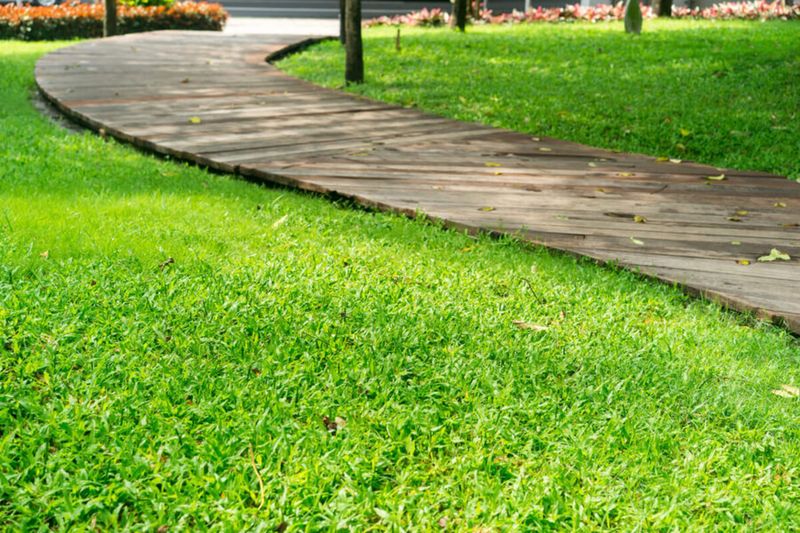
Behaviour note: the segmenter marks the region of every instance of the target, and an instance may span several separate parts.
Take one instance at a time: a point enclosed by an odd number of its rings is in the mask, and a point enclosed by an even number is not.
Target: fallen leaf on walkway
[[[669,158],[667,157],[658,157],[657,159],[656,157],[656,162],[668,162],[669,160]]]
[[[549,327],[537,324],[534,324],[519,320],[514,320],[512,323],[518,328],[520,329],[536,331],[545,331],[549,329]]]
[[[479,208],[479,211],[486,212],[490,212],[495,210],[496,208],[489,206],[486,206]]]
[[[501,172],[497,171],[497,172],[492,173],[497,176],[503,175],[503,172]]]
[[[773,248],[768,255],[762,256],[758,258],[758,262],[772,262],[778,260],[788,261],[792,258],[787,254],[782,252],[775,248]]]
[[[711,176],[707,176],[706,178],[707,180],[716,181],[721,181],[727,179],[725,174],[721,174],[719,175]]]
[[[749,214],[749,211],[745,210],[737,210],[735,213],[735,215],[741,216],[745,216]]]
[[[199,117],[191,117],[189,120],[190,123],[195,124],[200,124],[202,121],[203,120]]]
[[[190,80],[189,78],[185,78],[181,80],[181,83],[183,84],[187,84],[191,81]]]
[[[739,241],[731,241],[730,244],[736,246],[742,245],[741,244],[741,242]]]
[[[645,244],[644,242],[634,237],[630,237],[631,242],[637,245],[642,246]]]
[[[674,164],[678,164],[682,163],[682,160],[680,159],[669,159],[669,163],[670,162]]]
[[[796,387],[791,385],[783,384],[780,389],[775,389],[770,392],[775,395],[782,397],[791,399],[800,396],[800,389]]]
[[[597,164],[593,162],[589,162],[588,165],[590,167],[597,167]]]
[[[739,259],[735,262],[740,265],[746,266],[751,264],[751,261],[746,259]]]
[[[531,140],[536,141],[534,142],[539,142],[541,139],[538,137],[531,137]]]
[[[545,147],[540,147],[539,150],[543,152],[551,152],[552,150],[552,149]]]
[[[647,222],[647,218],[643,216],[639,215],[634,215],[633,220],[637,223],[645,223]]]
[[[782,202],[777,202],[773,204],[774,207],[779,208],[784,208],[786,207],[786,203]]]
[[[734,222],[740,222],[743,220],[739,217],[733,216],[729,217],[727,217],[727,220]]]
[[[624,177],[629,177],[634,176],[634,173],[630,172],[621,172],[617,173],[617,176]]]
[[[493,162],[486,162],[485,165],[487,167],[499,167],[503,166],[499,163]]]

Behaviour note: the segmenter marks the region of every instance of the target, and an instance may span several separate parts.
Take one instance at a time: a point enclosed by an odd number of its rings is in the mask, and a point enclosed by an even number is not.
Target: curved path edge
[[[351,199],[365,206],[415,216],[420,212],[449,226],[473,232],[512,234],[528,242],[623,266],[741,311],[750,312],[800,333],[800,183],[764,173],[722,169],[686,162],[664,162],[648,156],[611,152],[568,142],[451,120],[319,87],[288,76],[264,60],[327,37],[266,35],[224,35],[220,33],[164,31],[79,43],[48,54],[37,62],[35,77],[40,92],[67,116],[97,131],[154,152],[258,180]],[[791,255],[790,261],[758,262],[774,248]],[[724,174],[725,180],[706,179]]]

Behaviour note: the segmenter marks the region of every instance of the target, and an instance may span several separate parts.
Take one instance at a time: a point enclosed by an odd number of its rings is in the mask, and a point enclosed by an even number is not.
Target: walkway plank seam
[[[318,87],[286,75],[266,62],[266,58],[309,43],[310,37],[166,31],[85,42],[52,52],[37,62],[36,81],[41,92],[65,114],[91,128],[146,149],[258,180],[351,199],[369,207],[415,216],[420,212],[449,226],[473,232],[510,233],[530,242],[632,269],[737,309],[785,324],[790,330],[800,334],[800,184],[761,172],[722,169],[688,162],[677,164],[642,155],[618,153],[554,139],[538,138],[482,125],[459,122]],[[789,262],[759,263],[756,258],[776,247],[793,257]],[[725,181],[711,181],[706,177],[725,173]]]

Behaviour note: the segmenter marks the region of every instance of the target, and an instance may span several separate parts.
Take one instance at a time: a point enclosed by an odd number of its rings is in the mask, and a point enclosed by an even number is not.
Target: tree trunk
[[[460,31],[464,32],[466,27],[467,7],[467,0],[453,0],[453,7],[450,20],[450,28],[456,28]]]
[[[346,0],[346,39],[345,43],[346,55],[346,60],[345,79],[347,83],[363,83],[364,79],[363,49],[362,45],[361,26],[361,0]]]
[[[346,13],[347,9],[346,0],[339,0],[339,38],[341,43],[345,45],[346,39]]]
[[[639,0],[627,0],[624,18],[624,26],[626,33],[640,34],[642,29],[643,19],[642,13],[640,7]]]
[[[104,37],[109,37],[117,34],[117,15],[116,0],[104,0],[104,9],[103,34]]]
[[[657,15],[660,17],[671,17],[672,11],[673,0],[659,0],[658,4],[658,8]]]

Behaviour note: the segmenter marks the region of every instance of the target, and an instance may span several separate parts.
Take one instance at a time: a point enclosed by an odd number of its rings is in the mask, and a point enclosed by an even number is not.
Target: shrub
[[[98,37],[102,36],[104,10],[101,4],[74,3],[47,7],[18,6],[13,4],[0,6],[0,38],[6,39],[37,40],[55,40]],[[118,33],[130,33],[169,29],[221,31],[229,15],[220,4],[201,2],[177,2],[169,6],[139,6],[119,5],[118,10]]]
[[[485,24],[503,24],[545,22],[566,22],[579,20],[592,22],[607,21],[619,21],[624,19],[625,8],[622,1],[614,5],[599,5],[582,7],[580,4],[568,5],[562,8],[537,8],[523,12],[517,11],[495,15],[491,10],[482,10],[478,19],[471,22]],[[676,18],[716,19],[727,20],[752,20],[791,19],[800,20],[800,6],[787,5],[777,0],[771,3],[766,1],[752,2],[733,2],[721,3],[705,9],[673,7],[672,15]],[[434,26],[445,25],[449,17],[448,13],[442,13],[438,10],[422,10],[417,12],[391,17],[382,17],[365,22],[367,26],[402,24],[417,26]],[[650,6],[641,6],[643,18],[651,18],[655,16]]]

